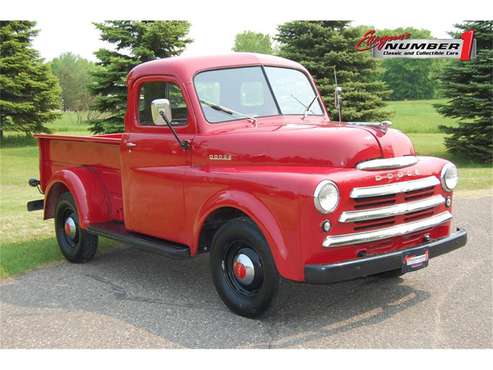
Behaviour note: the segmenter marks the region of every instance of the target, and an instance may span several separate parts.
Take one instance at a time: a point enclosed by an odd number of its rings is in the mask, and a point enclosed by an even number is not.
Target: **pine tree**
[[[377,66],[375,60],[371,59],[368,53],[358,52],[353,48],[364,32],[361,28],[349,27],[349,21],[291,21],[278,26],[278,34],[276,38],[280,43],[280,56],[297,61],[305,66],[317,81],[318,86],[332,118],[337,119],[333,102],[334,90],[334,67],[336,68],[338,83],[343,89],[343,99],[342,118],[346,121],[363,121],[380,120],[389,118],[388,113],[382,110],[385,105],[383,99],[390,94],[384,82],[377,80]]]
[[[94,72],[94,81],[91,87],[92,93],[96,96],[94,108],[103,114],[103,118],[94,121],[90,130],[95,133],[108,133],[121,132],[123,128],[123,121],[127,103],[126,77],[129,71],[138,64],[151,60],[179,55],[192,40],[187,37],[191,25],[185,21],[107,21],[102,23],[94,23],[101,32],[101,39],[114,45],[114,50],[104,49],[99,49],[96,53],[99,68]]]
[[[38,33],[35,29],[35,22],[25,21],[0,21],[0,140],[3,136],[4,130],[9,130],[22,132],[28,135],[32,133],[45,132],[50,131],[44,125],[58,117],[59,113],[55,111],[60,105],[60,90],[57,80],[50,70],[48,66],[44,64],[37,51],[31,47],[32,38]]]
[[[437,105],[438,111],[445,116],[459,119],[457,127],[440,126],[442,130],[449,135],[445,140],[445,145],[450,152],[465,158],[491,163],[493,159],[493,27],[493,21],[473,21],[454,26],[462,31],[474,29],[477,46],[477,57],[471,61],[455,61],[446,68],[441,78],[444,95],[448,100],[447,104]],[[450,33],[458,39],[461,33]]]

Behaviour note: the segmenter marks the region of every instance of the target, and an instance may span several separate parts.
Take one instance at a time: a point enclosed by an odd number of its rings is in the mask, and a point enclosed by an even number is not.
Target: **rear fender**
[[[80,167],[78,168],[64,169],[55,173],[50,180],[45,192],[45,200],[44,219],[54,218],[57,200],[60,194],[68,190],[73,197],[76,204],[81,228],[87,228],[90,224],[111,221],[111,205],[108,194],[103,182],[95,171],[88,167]]]

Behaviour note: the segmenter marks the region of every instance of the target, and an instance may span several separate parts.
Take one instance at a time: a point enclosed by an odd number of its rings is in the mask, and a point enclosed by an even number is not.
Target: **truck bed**
[[[114,215],[116,220],[121,220],[123,207],[122,200],[122,189],[120,171],[120,152],[121,134],[114,134],[86,136],[52,135],[44,134],[34,135],[38,140],[40,153],[39,160],[41,189],[44,191],[55,173],[60,170],[76,167],[89,167],[99,175],[110,196]]]

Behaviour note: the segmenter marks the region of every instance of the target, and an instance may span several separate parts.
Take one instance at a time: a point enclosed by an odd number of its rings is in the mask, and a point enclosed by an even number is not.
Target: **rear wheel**
[[[82,263],[91,260],[94,256],[97,249],[98,237],[80,228],[79,223],[79,218],[76,206],[72,196],[69,192],[65,192],[59,197],[55,214],[55,229],[57,241],[61,251],[65,258],[71,262],[76,263]]]
[[[278,273],[268,245],[263,236],[254,223],[247,218],[240,218],[229,221],[218,230],[213,239],[211,248],[210,263],[214,284],[219,295],[225,304],[234,312],[240,315],[253,318],[259,316],[267,310],[277,292],[280,278]]]

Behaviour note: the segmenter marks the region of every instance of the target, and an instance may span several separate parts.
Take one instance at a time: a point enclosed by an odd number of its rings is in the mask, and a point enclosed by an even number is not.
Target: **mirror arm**
[[[187,140],[181,140],[178,136],[175,129],[174,128],[171,123],[167,118],[163,111],[161,109],[159,112],[160,115],[166,123],[169,128],[182,149],[184,150],[188,150],[190,147],[190,142]]]

